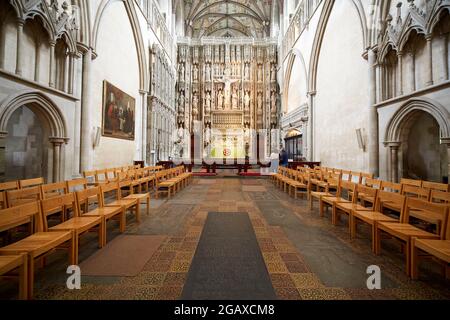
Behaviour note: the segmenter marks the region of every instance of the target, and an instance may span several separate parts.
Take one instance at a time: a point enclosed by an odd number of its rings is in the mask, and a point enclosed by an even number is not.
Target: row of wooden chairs
[[[308,195],[311,210],[315,199],[319,202],[319,211],[322,218],[327,207],[332,209],[331,221],[336,226],[342,214],[348,215],[348,227],[352,238],[356,237],[357,225],[362,223],[370,225],[372,229],[372,249],[374,253],[379,254],[381,249],[381,234],[387,234],[401,241],[406,253],[406,273],[416,280],[418,276],[418,265],[419,252],[431,255],[444,265],[447,279],[450,275],[449,271],[450,255],[450,220],[448,216],[448,210],[450,206],[450,198],[449,185],[431,182],[408,179],[402,179],[400,183],[395,183],[375,179],[369,174],[325,168],[317,168],[313,169],[301,168],[294,170],[281,167],[278,173],[271,178],[280,187],[291,194],[291,190],[297,185]],[[424,230],[423,225],[429,228]]]
[[[41,176],[40,178],[36,178],[23,180],[19,180],[11,181],[0,183],[0,209],[2,209],[7,208],[6,193],[6,191],[11,190],[15,190],[28,188],[38,186],[44,184],[44,180]]]
[[[156,198],[158,198],[160,193],[168,195],[166,196],[170,199],[172,195],[174,195],[183,188],[187,186],[193,179],[193,174],[190,172],[186,172],[185,167],[183,166],[179,166],[177,167],[161,171],[156,173]]]
[[[140,198],[133,194],[123,197],[121,190],[121,184],[118,180],[101,185],[83,189],[74,192],[70,192],[39,200],[26,202],[0,211],[0,232],[9,231],[26,224],[30,224],[30,235],[23,239],[0,247],[0,276],[15,269],[20,269],[20,299],[30,299],[33,295],[34,263],[39,260],[45,262],[45,257],[56,249],[64,249],[68,251],[70,265],[76,265],[78,261],[79,238],[89,231],[97,232],[100,249],[105,245],[107,240],[106,225],[108,221],[113,219],[119,221],[119,228],[121,232],[125,232],[126,222],[126,212],[130,211],[134,213],[138,222],[140,221]],[[49,226],[48,217],[58,212],[68,217],[67,211],[71,211],[71,217],[53,226]],[[93,197],[98,205],[94,208],[84,205]]]
[[[118,167],[99,170],[85,171],[83,173],[84,178],[88,179],[89,184],[96,185],[113,181],[117,180],[120,175],[125,176],[125,175],[131,178],[135,178],[132,175],[138,174],[144,176],[151,176],[160,171],[164,169],[162,166],[150,166],[142,168],[138,165],[133,166]]]

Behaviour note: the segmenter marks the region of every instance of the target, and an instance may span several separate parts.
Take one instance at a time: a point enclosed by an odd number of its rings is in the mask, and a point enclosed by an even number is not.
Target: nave
[[[297,200],[277,188],[268,179],[256,178],[247,179],[229,178],[195,178],[192,183],[171,198],[151,199],[150,214],[146,215],[143,205],[140,224],[136,221],[133,215],[128,215],[125,234],[121,235],[115,222],[108,224],[108,244],[113,244],[120,236],[155,236],[160,238],[150,238],[148,245],[138,247],[144,251],[155,242],[160,244],[136,276],[82,276],[81,290],[68,291],[65,284],[67,263],[65,252],[54,254],[48,257],[46,269],[36,269],[35,299],[167,299],[194,298],[199,297],[203,299],[230,298],[230,292],[220,292],[221,279],[226,278],[230,281],[253,276],[260,282],[249,292],[251,300],[260,294],[273,294],[279,299],[311,300],[324,299],[450,299],[449,283],[442,276],[439,266],[427,261],[421,265],[419,281],[410,281],[404,271],[404,257],[397,242],[383,239],[383,255],[377,256],[371,253],[371,234],[369,226],[360,226],[356,240],[350,240],[345,216],[337,226],[332,226],[330,210],[321,218],[316,204],[311,212],[307,200],[301,198]],[[227,256],[227,242],[222,248],[222,261],[228,261],[228,270],[234,271],[234,276],[220,274],[221,269],[211,265],[210,273],[196,279],[189,279],[198,275],[198,251],[204,240],[204,229],[210,216],[219,214],[232,216],[238,213],[248,215],[258,246],[268,277],[258,274],[262,266],[255,264],[243,264],[245,259],[235,258],[239,253]],[[79,261],[83,272],[84,263],[99,251],[95,234],[90,234],[81,239]],[[367,269],[370,265],[380,266],[382,273],[381,290],[367,290]],[[0,298],[13,299],[17,293],[16,283],[0,282]],[[232,230],[249,230],[240,226],[246,219],[238,219]],[[193,288],[192,283],[202,285],[212,291],[206,292]],[[229,246],[233,239],[229,238]]]

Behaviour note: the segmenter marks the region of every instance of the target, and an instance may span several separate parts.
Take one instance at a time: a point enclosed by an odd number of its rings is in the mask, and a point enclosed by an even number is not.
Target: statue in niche
[[[198,81],[198,69],[197,65],[194,65],[193,70],[193,79],[194,81]]]
[[[272,64],[272,68],[271,79],[272,81],[276,81],[277,72],[276,67],[276,65],[274,64]]]
[[[244,72],[244,78],[247,80],[251,79],[250,78],[249,64],[247,63],[245,63]]]
[[[271,110],[272,114],[276,114],[277,112],[277,96],[275,92],[272,92],[272,96],[271,101],[272,105],[271,106]]]
[[[180,92],[179,101],[179,113],[182,114],[184,113],[185,100],[184,93],[182,92]]]
[[[211,130],[210,125],[207,125],[205,129],[205,143],[206,145],[210,145],[211,141]]]
[[[262,111],[263,107],[263,104],[262,93],[258,93],[257,102],[258,111]]]
[[[245,94],[244,101],[245,111],[249,112],[250,110],[250,99],[251,101],[249,94],[249,93],[247,90]]]
[[[193,100],[192,116],[193,115],[195,118],[198,114],[198,98],[197,93],[194,93]]]
[[[205,71],[205,79],[206,81],[210,81],[211,79],[211,68],[209,64],[206,64]]]
[[[211,95],[209,91],[208,91],[206,95],[205,101],[206,99],[205,105],[205,109],[207,114],[210,113],[211,109]]]
[[[218,98],[217,109],[221,110],[222,109],[223,109],[224,96],[221,89],[220,91],[219,89]]]
[[[263,81],[263,70],[262,65],[258,65],[258,81]]]
[[[238,108],[238,98],[237,89],[235,89],[233,90],[232,99],[232,108],[233,110],[237,110]]]
[[[180,65],[179,74],[180,80],[184,80],[185,78],[185,70],[184,65],[182,62]]]

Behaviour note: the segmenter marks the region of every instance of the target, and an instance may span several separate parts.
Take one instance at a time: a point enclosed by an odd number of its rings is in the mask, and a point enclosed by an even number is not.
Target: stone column
[[[68,82],[68,92],[69,94],[73,94],[74,80],[74,70],[75,56],[73,53],[69,53],[69,63]]]
[[[311,92],[307,95],[309,95],[308,119],[308,125],[307,123],[308,128],[307,137],[307,144],[308,152],[307,157],[308,161],[314,161],[314,129],[313,120],[314,122],[313,113],[313,109],[315,106],[315,100],[316,92]],[[278,141],[277,143],[277,149],[278,147]]]
[[[40,76],[40,63],[41,57],[40,42],[38,41],[36,41],[36,48],[35,65],[34,76],[34,80],[35,82],[39,82]]]
[[[147,116],[148,118],[147,109],[147,92],[145,91],[140,91],[141,100],[142,108],[142,129],[141,127],[142,133],[142,138],[141,136],[142,141],[141,160],[146,162],[147,146]]]
[[[443,144],[447,146],[447,160],[448,172],[448,176],[450,179],[450,137],[446,137],[441,139],[441,144]]]
[[[426,85],[431,86],[429,85],[433,85],[433,60],[432,41],[432,35],[430,34],[425,37],[427,44],[427,66],[428,64],[427,73],[427,80]]]
[[[369,159],[369,171],[377,177],[379,176],[379,157],[378,134],[378,114],[376,106],[375,108],[376,100],[376,82],[377,78],[376,75],[377,61],[376,54],[371,48],[368,52],[369,74],[369,118],[368,133],[369,139],[368,143]]]
[[[398,96],[402,96],[403,94],[403,53],[404,52],[400,51],[397,53],[398,57],[398,80],[399,78],[398,85]]]
[[[80,171],[82,172],[88,170],[90,170],[92,166],[92,162],[91,158],[93,145],[92,143],[91,116],[91,91],[92,85],[91,81],[92,73],[91,67],[92,61],[92,49],[87,49],[84,53],[83,58],[82,85],[81,108],[81,134],[80,147],[81,151],[80,162]]]
[[[411,84],[410,82],[411,92],[417,91],[416,90],[416,85],[415,66],[415,53],[412,51],[410,51],[409,54],[411,58],[410,73],[410,78]]]
[[[54,144],[53,145],[53,182],[59,182],[61,179],[61,151],[61,147],[65,141],[63,138],[58,138],[54,137],[56,138],[50,138],[50,143]]]
[[[399,181],[398,162],[398,154],[399,148],[401,144],[400,142],[389,142],[385,145],[389,147],[390,176],[390,180],[393,182],[397,182]]]
[[[49,71],[49,86],[53,88],[55,87],[55,50],[56,42],[53,40],[51,40],[49,44],[50,44],[50,52]]]
[[[443,53],[443,64],[444,78],[445,80],[449,80],[449,74],[448,55],[448,44],[447,46],[449,34],[448,33],[444,33],[446,34],[442,35],[444,44]]]
[[[20,76],[22,76],[23,60],[23,53],[24,55],[23,48],[23,29],[25,22],[23,19],[19,18],[17,21],[17,33],[16,62],[16,68],[15,73]]]

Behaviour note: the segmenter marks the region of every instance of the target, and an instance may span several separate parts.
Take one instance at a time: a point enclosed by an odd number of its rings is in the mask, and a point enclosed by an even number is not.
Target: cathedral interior
[[[0,0],[0,300],[450,300],[450,0]]]

